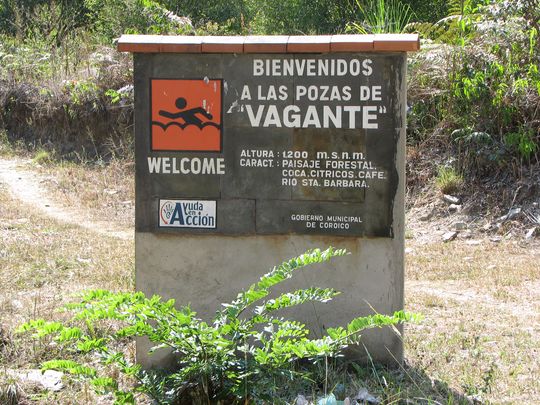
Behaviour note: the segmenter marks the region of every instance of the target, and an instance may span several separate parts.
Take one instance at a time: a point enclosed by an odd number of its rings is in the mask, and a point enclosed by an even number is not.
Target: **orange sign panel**
[[[181,79],[151,79],[151,146],[153,151],[199,151],[220,152],[222,143],[222,81],[214,79],[195,80]]]

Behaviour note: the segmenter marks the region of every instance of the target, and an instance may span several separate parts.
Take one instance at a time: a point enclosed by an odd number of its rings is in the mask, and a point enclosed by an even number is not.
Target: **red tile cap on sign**
[[[244,53],[244,41],[245,37],[241,36],[206,36],[202,38],[202,53]]]
[[[169,53],[201,53],[202,37],[198,36],[161,36],[160,48],[160,52]]]
[[[157,53],[160,52],[160,44],[163,36],[149,35],[122,35],[119,39],[117,45],[118,51],[123,52]]]
[[[277,35],[273,36],[249,36],[245,37],[244,46],[244,53],[287,53],[287,44],[289,37],[287,36],[280,36]]]
[[[374,34],[374,51],[416,51],[420,49],[419,34]]]
[[[342,52],[400,52],[417,51],[420,47],[419,36],[415,34],[376,34],[371,35],[297,36],[225,36],[169,36],[147,35],[123,35],[118,41],[117,49],[122,52],[147,53],[169,52],[180,53],[315,53]]]
[[[287,47],[287,53],[326,53],[330,52],[330,46],[331,36],[330,35],[326,36],[290,36],[288,40]]]
[[[373,45],[374,35],[333,35],[331,39],[330,48],[330,52],[366,52],[373,51]]]

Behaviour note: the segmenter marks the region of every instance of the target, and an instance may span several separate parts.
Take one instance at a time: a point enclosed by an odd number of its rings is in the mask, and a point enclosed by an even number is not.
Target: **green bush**
[[[295,372],[295,364],[302,359],[316,360],[337,356],[347,345],[358,342],[360,332],[365,329],[401,323],[416,318],[401,311],[389,316],[379,314],[352,320],[347,326],[327,329],[327,335],[319,339],[310,338],[308,329],[300,322],[284,319],[276,315],[276,311],[308,302],[327,302],[339,293],[331,288],[308,288],[282,294],[272,299],[268,298],[272,287],[291,277],[295,271],[311,264],[321,263],[346,254],[345,250],[330,248],[324,251],[315,249],[276,266],[228,304],[224,304],[211,323],[203,322],[188,306],[176,309],[174,300],[164,301],[159,297],[146,298],[142,293],[114,293],[101,290],[86,292],[79,303],[67,307],[76,313],[71,321],[64,324],[39,320],[31,321],[21,326],[20,331],[32,331],[35,338],[42,340],[52,335],[54,344],[61,345],[75,354],[92,353],[105,365],[113,365],[123,374],[138,381],[134,391],[146,393],[158,403],[176,403],[183,400],[193,403],[213,403],[218,400],[268,402],[273,402],[280,388],[280,383],[299,378],[309,379],[309,374]],[[154,344],[150,352],[167,348],[175,355],[176,366],[172,371],[154,370],[143,370],[139,365],[131,363],[122,352],[113,349],[115,341],[134,337],[146,337]],[[133,390],[119,386],[118,382],[96,367],[69,359],[46,361],[42,369],[60,369],[79,378],[88,379],[97,390],[114,392],[117,403],[133,403],[135,398]],[[108,320],[119,322],[120,327],[111,332],[100,331],[99,325]]]
[[[406,2],[414,12],[415,17],[415,21],[428,22],[434,22],[438,21],[447,15],[450,1],[446,0],[435,0],[431,1],[419,0],[409,0]]]
[[[539,31],[540,9],[534,6],[532,1],[509,3],[496,0],[489,2],[468,1],[462,2],[461,14],[456,14],[457,10],[442,23],[429,25],[411,25],[432,40],[424,42],[424,51],[411,57],[410,72],[409,101],[412,105],[409,121],[409,142],[420,143],[432,136],[457,152],[460,171],[471,170],[494,170],[512,163],[512,167],[520,167],[512,162],[527,164],[537,162],[540,137],[540,76],[538,67],[540,63]]]
[[[250,20],[251,11],[246,0],[228,1],[230,0],[163,0],[159,2],[177,15],[189,17],[197,28],[215,25],[219,27],[216,31],[233,35],[242,33]]]
[[[250,31],[257,34],[289,34],[293,35],[314,34],[330,34],[344,32],[347,23],[355,18],[357,12],[354,0],[320,0],[316,1],[304,0],[293,0],[279,1],[275,0],[265,1],[251,0],[250,5],[252,12],[252,20],[250,24]]]
[[[160,1],[150,0],[24,0],[18,1],[6,0],[0,7],[0,33],[16,36],[19,41],[40,41],[45,40],[50,44],[60,47],[66,40],[84,32],[91,33],[99,41],[108,44],[115,38],[124,33],[159,34],[183,34],[190,33],[192,29],[189,19],[179,17],[162,5]]]
[[[39,149],[34,155],[32,161],[37,164],[45,164],[49,163],[53,161],[53,156],[52,158],[51,153],[45,150],[41,149]]]
[[[534,139],[533,132],[529,129],[525,129],[522,131],[509,133],[505,134],[504,140],[507,145],[514,150],[516,150],[520,157],[526,160],[530,161],[531,157],[538,151],[538,141]]]
[[[173,12],[161,4],[162,2],[151,0],[88,0],[92,3],[92,8],[97,15],[96,23],[93,28],[93,31],[100,36],[102,42],[109,43],[114,39],[123,34],[158,34],[183,35],[192,33],[193,28],[191,22],[188,18],[184,18],[185,14],[178,15]]]

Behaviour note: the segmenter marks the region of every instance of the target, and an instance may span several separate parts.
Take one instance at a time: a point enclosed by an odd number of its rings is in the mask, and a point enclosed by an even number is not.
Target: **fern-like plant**
[[[300,359],[314,360],[326,356],[335,356],[348,345],[358,341],[361,330],[409,321],[415,317],[401,311],[389,316],[380,314],[354,319],[345,327],[327,329],[327,336],[319,339],[309,338],[309,330],[302,323],[277,316],[275,311],[312,301],[327,302],[339,293],[331,288],[308,288],[282,294],[272,299],[268,298],[271,288],[291,277],[296,270],[312,264],[326,262],[332,258],[345,255],[346,250],[329,248],[323,251],[315,249],[276,266],[228,304],[224,304],[211,323],[203,322],[188,306],[176,309],[174,300],[164,301],[158,296],[148,298],[142,293],[114,293],[102,290],[85,292],[80,302],[68,306],[76,315],[66,324],[41,320],[31,321],[21,326],[20,331],[32,331],[35,338],[53,337],[55,344],[62,344],[75,353],[95,353],[104,365],[114,364],[120,372],[135,379],[138,383],[134,390],[121,388],[116,380],[104,374],[102,369],[67,359],[44,362],[43,369],[58,369],[90,381],[97,390],[113,392],[117,403],[134,403],[136,392],[144,392],[160,404],[179,403],[215,403],[219,400],[236,401],[262,401],[272,403],[277,379],[306,377],[295,372],[291,364]],[[122,351],[113,350],[115,340],[144,336],[153,343],[152,352],[162,348],[169,349],[175,355],[176,365],[173,371],[146,370],[128,360]],[[98,334],[100,322],[115,320],[122,326],[107,334]]]
[[[405,26],[403,31],[419,33],[423,38],[432,40],[438,42],[452,44],[461,43],[473,30],[474,22],[479,16],[478,12],[479,8],[483,2],[482,0],[448,0],[447,16],[433,23],[429,22],[413,22],[409,23]]]

